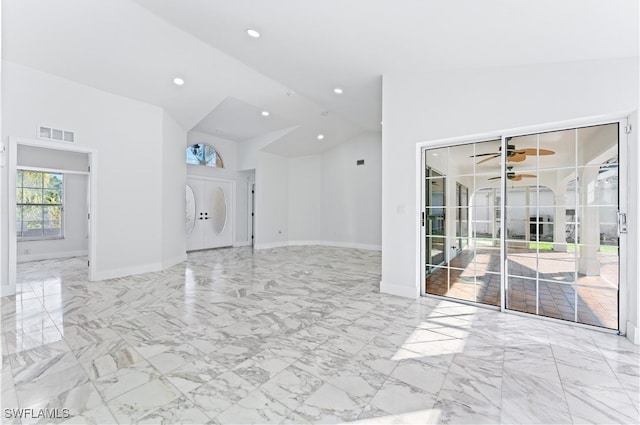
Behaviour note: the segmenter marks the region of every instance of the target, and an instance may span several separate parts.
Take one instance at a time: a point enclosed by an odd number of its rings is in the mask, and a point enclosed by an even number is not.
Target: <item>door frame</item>
[[[88,160],[88,195],[89,222],[88,227],[88,281],[94,281],[96,273],[97,231],[97,203],[98,169],[97,151],[95,149],[77,145],[67,142],[43,141],[19,137],[9,136],[8,167],[8,204],[9,208],[8,215],[9,224],[8,229],[9,247],[8,258],[9,286],[7,295],[13,294],[16,290],[17,258],[16,211],[16,195],[15,191],[16,179],[16,173],[18,169],[17,158],[17,151],[19,146],[30,146],[66,152],[82,153],[87,154]]]
[[[255,226],[255,182],[249,182],[248,187],[248,217],[248,221],[247,225],[248,233],[249,245],[254,248],[255,242],[255,234],[254,230]]]
[[[417,223],[419,239],[416,245],[418,256],[417,263],[420,295],[462,303],[490,309],[499,309],[493,306],[470,301],[459,300],[426,293],[426,188],[426,150],[432,149],[500,139],[502,147],[501,166],[501,176],[506,174],[506,163],[505,159],[507,138],[530,134],[617,123],[619,124],[618,148],[619,158],[627,158],[629,138],[625,131],[625,127],[629,122],[634,112],[617,113],[508,129],[470,135],[420,142],[416,144],[416,162],[418,166],[415,174],[420,183],[415,190],[419,213]],[[628,309],[627,303],[629,275],[627,258],[629,233],[621,233],[619,237],[619,277],[618,300],[618,331],[581,323],[573,322],[506,309],[505,302],[506,268],[506,245],[501,241],[500,257],[501,271],[500,311],[538,319],[570,324],[574,326],[590,328],[604,332],[626,334]],[[628,180],[629,172],[627,164],[619,160],[619,193],[618,208],[620,212],[629,213],[629,189]],[[506,179],[502,179],[500,187],[501,197],[500,213],[501,227],[504,230]],[[505,237],[502,231],[501,239]]]

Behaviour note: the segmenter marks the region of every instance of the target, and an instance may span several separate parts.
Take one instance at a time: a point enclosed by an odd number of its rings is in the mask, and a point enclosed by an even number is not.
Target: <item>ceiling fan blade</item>
[[[550,155],[555,154],[555,152],[550,150],[542,149],[530,148],[528,148],[523,150],[526,155]]]
[[[476,157],[492,155],[498,155],[499,157],[500,153],[483,153],[481,154],[472,155],[469,157]]]
[[[522,177],[523,178],[536,178],[537,176],[538,175],[528,174],[520,174],[518,175]]]
[[[494,177],[488,178],[488,180],[495,180],[500,179],[500,176],[498,176]]]
[[[509,178],[509,180],[514,181],[518,181],[522,180],[522,176],[520,175],[516,175],[514,176]]]
[[[479,164],[492,160],[490,159],[492,159],[500,157],[500,154],[496,154],[492,156],[482,160],[476,163]]]
[[[508,157],[507,156],[507,161],[510,162],[521,162],[525,160],[526,158],[526,154],[520,154],[518,153],[512,156]]]
[[[555,151],[543,149],[539,149],[538,151],[538,155],[551,155],[555,154]]]

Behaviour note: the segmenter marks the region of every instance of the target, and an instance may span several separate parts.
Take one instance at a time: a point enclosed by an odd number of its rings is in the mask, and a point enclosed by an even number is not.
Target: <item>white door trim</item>
[[[255,216],[254,206],[255,198],[255,182],[248,182],[248,203],[247,201],[248,209],[248,223],[247,227],[248,231],[247,233],[248,245],[254,247],[255,234],[254,230]]]

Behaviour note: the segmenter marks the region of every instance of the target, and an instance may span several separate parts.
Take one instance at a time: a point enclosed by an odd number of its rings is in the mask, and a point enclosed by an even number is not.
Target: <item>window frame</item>
[[[65,206],[66,184],[65,173],[57,171],[43,170],[36,170],[28,168],[16,168],[16,180],[18,179],[17,174],[23,172],[28,172],[42,174],[61,175],[62,179],[60,202],[56,204],[38,203],[28,203],[20,202],[16,198],[16,241],[19,242],[44,241],[53,240],[61,240],[65,239]],[[41,236],[21,236],[20,233],[24,233],[21,226],[18,230],[18,223],[24,223],[23,219],[17,221],[18,215],[18,210],[27,206],[35,206],[43,208],[47,206],[60,207],[60,231],[58,235],[50,235],[48,236],[44,234],[45,225],[44,214],[43,215],[41,221],[43,233]],[[24,183],[21,183],[20,187],[16,184],[13,190],[20,188],[24,190]],[[45,191],[44,182],[39,189]]]
[[[186,151],[186,164],[190,165],[203,166],[214,168],[224,169],[224,162],[217,149],[212,145],[205,143],[195,143],[187,146]],[[197,153],[193,151],[193,147],[198,150],[202,149],[202,156],[200,159]],[[211,154],[213,157],[213,162],[211,159]],[[192,157],[194,160],[190,160]],[[194,162],[196,160],[199,162]]]

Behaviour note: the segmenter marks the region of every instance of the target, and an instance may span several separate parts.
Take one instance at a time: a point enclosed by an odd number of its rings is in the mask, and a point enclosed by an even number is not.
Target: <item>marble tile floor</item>
[[[621,336],[429,298],[412,300],[379,293],[381,253],[331,247],[289,247],[254,252],[247,247],[190,253],[186,262],[164,271],[99,282],[86,282],[86,260],[76,258],[20,264],[18,295],[2,298],[2,388],[1,401],[2,423],[35,423],[39,420],[7,418],[5,408],[68,409],[70,417],[51,422],[92,424],[161,423],[223,424],[230,423],[592,423],[639,423],[640,349]]]

